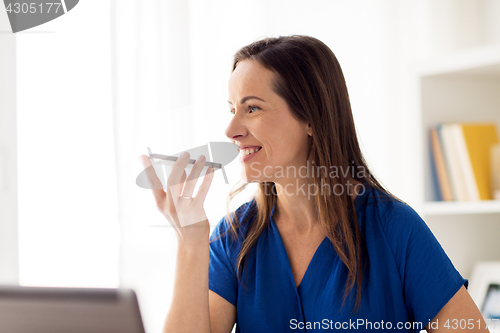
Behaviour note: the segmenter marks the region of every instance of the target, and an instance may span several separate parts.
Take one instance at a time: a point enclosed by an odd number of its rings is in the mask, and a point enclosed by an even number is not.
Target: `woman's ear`
[[[307,131],[308,135],[312,137],[312,129],[310,125],[310,122],[307,126]]]

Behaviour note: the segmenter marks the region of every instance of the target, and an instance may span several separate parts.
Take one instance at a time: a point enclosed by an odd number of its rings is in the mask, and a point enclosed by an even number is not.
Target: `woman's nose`
[[[237,111],[229,123],[225,131],[225,135],[230,139],[234,139],[239,136],[244,136],[246,132],[246,127],[244,121],[241,116]]]

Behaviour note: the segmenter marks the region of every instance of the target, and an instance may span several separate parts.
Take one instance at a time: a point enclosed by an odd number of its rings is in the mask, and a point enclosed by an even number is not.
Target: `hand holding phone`
[[[178,242],[182,242],[194,246],[209,236],[210,225],[203,207],[203,204],[212,181],[214,173],[214,168],[210,166],[207,170],[197,193],[193,196],[194,188],[202,170],[206,164],[204,155],[200,155],[194,164],[188,177],[185,170],[190,160],[189,153],[185,152],[178,157],[174,156],[176,160],[173,165],[172,170],[167,180],[166,189],[163,189],[163,186],[154,169],[151,160],[145,155],[140,156],[142,165],[145,169],[147,179],[150,184],[156,202],[156,206],[174,228],[177,234]]]

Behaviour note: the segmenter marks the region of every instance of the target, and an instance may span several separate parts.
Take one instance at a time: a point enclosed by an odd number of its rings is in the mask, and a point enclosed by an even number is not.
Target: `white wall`
[[[118,223],[113,132],[112,87],[111,83],[110,2],[105,0],[81,0],[74,9],[59,18],[24,32],[17,33],[17,77],[18,167],[19,233],[20,283],[24,285],[90,287],[118,287],[118,267],[120,231]]]
[[[17,163],[16,112],[16,42],[15,35],[11,33],[10,26],[6,12],[0,7],[0,284],[18,284],[18,242],[17,219]]]

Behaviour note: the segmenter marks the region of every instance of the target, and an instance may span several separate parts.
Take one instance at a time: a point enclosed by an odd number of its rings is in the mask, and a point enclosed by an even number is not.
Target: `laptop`
[[[14,285],[1,285],[0,290],[0,329],[2,333],[70,333],[145,333],[136,294],[132,289],[120,288],[70,288],[48,287],[26,287]]]

